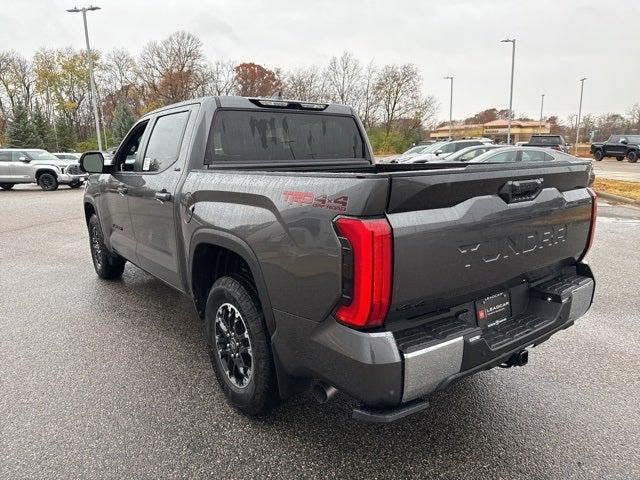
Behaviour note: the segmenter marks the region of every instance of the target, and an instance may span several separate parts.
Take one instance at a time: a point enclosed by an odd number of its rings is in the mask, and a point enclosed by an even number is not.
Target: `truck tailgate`
[[[435,171],[422,174],[392,173],[387,215],[393,230],[394,254],[393,291],[388,319],[409,318],[428,312],[438,311],[466,301],[477,299],[523,282],[535,280],[575,262],[585,250],[590,230],[592,199],[587,189],[591,166],[586,163],[520,166],[474,165],[462,169]]]

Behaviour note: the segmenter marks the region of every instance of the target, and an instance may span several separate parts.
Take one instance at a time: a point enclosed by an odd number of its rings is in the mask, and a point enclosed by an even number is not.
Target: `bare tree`
[[[201,42],[195,35],[179,30],[160,42],[150,42],[144,47],[139,60],[140,76],[148,93],[150,104],[154,106],[173,103],[185,100],[202,91],[206,84],[206,72]]]
[[[210,94],[217,95],[233,95],[237,90],[236,73],[235,71],[236,63],[232,61],[217,60],[209,67],[207,75],[207,89]]]
[[[321,102],[326,100],[327,96],[327,87],[325,79],[317,67],[311,67],[298,69],[287,73],[284,78],[283,97],[291,99],[298,99],[313,102]]]
[[[434,107],[437,112],[437,105],[434,99],[430,97],[423,99],[420,91],[422,82],[421,77],[416,67],[412,64],[406,64],[401,66],[393,65],[388,65],[383,68],[377,78],[375,89],[382,113],[382,121],[385,131],[388,135],[396,121],[401,118],[407,118],[422,119],[430,115],[434,115]]]
[[[376,84],[377,69],[372,60],[367,66],[363,73],[361,80],[362,84],[361,89],[361,100],[360,98],[358,113],[362,121],[365,128],[369,128],[374,124],[380,105],[378,96],[376,92],[375,84]]]
[[[326,70],[325,75],[328,84],[330,97],[336,102],[352,106],[358,110],[361,102],[362,84],[362,66],[352,53],[345,51],[339,58],[334,56],[330,60]]]
[[[2,95],[0,98],[0,108],[3,114],[7,117],[11,115],[15,106],[19,103],[30,109],[35,91],[35,87],[36,79],[32,64],[29,60],[16,52],[11,51],[9,52],[0,52],[0,87],[2,91]],[[3,102],[1,97],[5,97]]]

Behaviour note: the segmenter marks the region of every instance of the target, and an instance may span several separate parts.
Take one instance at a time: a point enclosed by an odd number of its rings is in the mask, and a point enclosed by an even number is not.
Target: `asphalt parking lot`
[[[349,417],[354,403],[343,395],[325,405],[317,405],[307,396],[300,396],[279,409],[267,420],[249,420],[229,408],[215,383],[198,321],[189,300],[132,266],[128,266],[121,281],[107,282],[98,279],[91,264],[81,202],[82,192],[62,188],[54,192],[42,192],[36,187],[22,187],[0,194],[0,478],[436,478],[547,479],[570,478],[640,479],[640,283],[640,208],[601,204],[596,243],[588,258],[597,276],[597,295],[593,309],[574,326],[531,351],[527,368],[497,369],[467,378],[433,397],[430,409],[390,425],[380,426],[358,423]]]
[[[595,171],[597,176],[600,176],[612,179],[630,181],[640,181],[640,163],[630,163],[625,160],[620,162],[612,158],[606,158],[601,161],[593,161]]]

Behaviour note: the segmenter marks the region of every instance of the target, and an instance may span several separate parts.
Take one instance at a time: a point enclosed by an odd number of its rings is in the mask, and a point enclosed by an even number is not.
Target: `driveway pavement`
[[[588,259],[597,275],[597,293],[593,309],[574,326],[532,350],[527,368],[496,369],[470,377],[432,397],[430,409],[387,426],[358,423],[349,417],[355,402],[342,395],[326,405],[316,405],[306,394],[293,399],[264,421],[246,419],[228,406],[215,383],[197,317],[189,300],[129,264],[121,281],[103,282],[93,273],[82,209],[82,192],[62,188],[54,193],[25,186],[11,192],[0,191],[0,479],[47,478],[189,478],[299,478],[604,479],[640,479],[640,301],[638,275],[640,271],[640,209],[602,203],[597,229],[597,241]]]

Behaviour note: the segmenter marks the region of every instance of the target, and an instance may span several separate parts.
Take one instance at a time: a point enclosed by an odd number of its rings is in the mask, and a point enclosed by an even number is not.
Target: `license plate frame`
[[[509,319],[512,313],[510,292],[508,290],[498,292],[476,301],[475,306],[476,316],[479,328],[490,328],[498,325]]]

